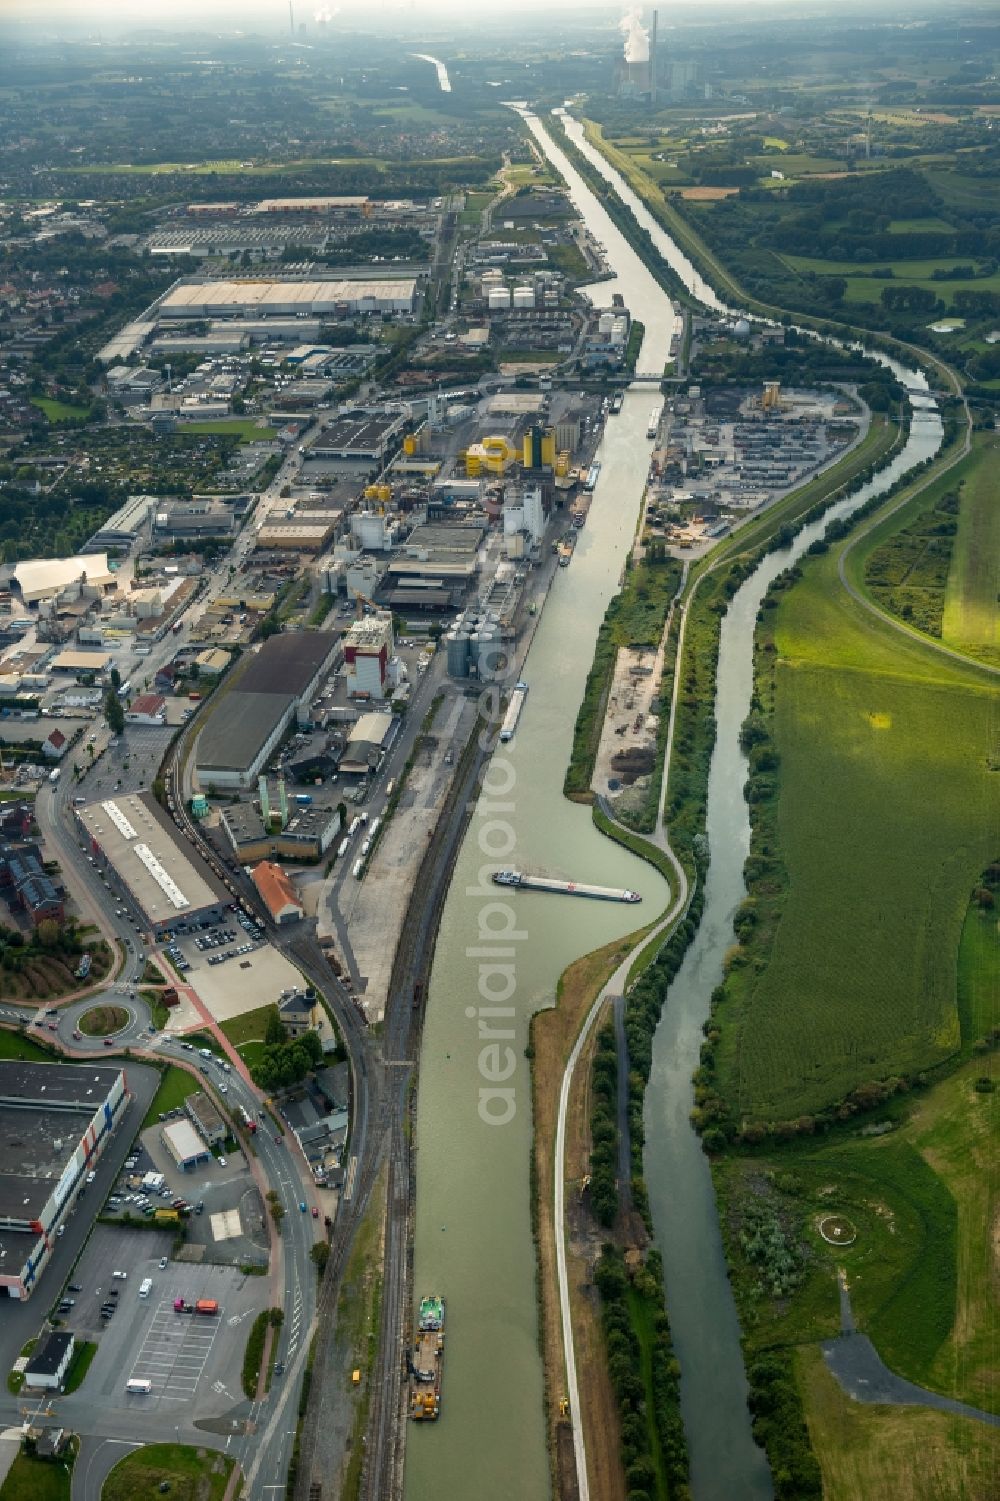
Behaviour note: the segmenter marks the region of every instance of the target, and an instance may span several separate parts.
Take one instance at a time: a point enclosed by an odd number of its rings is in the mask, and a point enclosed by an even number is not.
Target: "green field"
[[[235,1463],[228,1455],[182,1445],[165,1443],[143,1447],[128,1455],[115,1466],[106,1479],[102,1492],[102,1501],[152,1501],[168,1492],[172,1501],[221,1501],[229,1475]]]
[[[966,472],[959,523],[945,595],[942,634],[948,643],[977,657],[1000,663],[1000,506],[998,502],[996,477],[1000,448],[995,434],[981,434],[977,438],[972,462]]]
[[[993,908],[981,909],[976,902],[971,902],[963,927],[958,959],[957,998],[963,1044],[969,1048],[1000,1025],[1000,933]]]
[[[776,667],[762,690],[773,709],[772,734],[780,765],[776,837],[787,887],[779,901],[770,952],[755,951],[753,964],[732,970],[721,1015],[720,1088],[736,1119],[785,1120],[834,1104],[860,1083],[924,1070],[956,1053],[960,1045],[956,979],[958,947],[970,891],[996,852],[997,789],[987,763],[995,727],[994,688],[982,675],[953,664],[863,612],[838,584],[835,551],[808,564],[805,579],[784,593],[775,615]]]
[[[995,293],[1000,292],[1000,271],[986,276],[951,280],[933,280],[933,270],[950,270],[955,267],[974,263],[976,258],[971,256],[909,261],[905,260],[880,262],[894,271],[893,277],[888,279],[873,277],[860,268],[857,262],[824,260],[782,253],[779,258],[788,268],[800,274],[812,272],[820,276],[846,277],[847,283],[845,298],[848,303],[868,302],[879,303],[884,287],[917,286],[933,291],[947,305],[957,290],[969,290]]]
[[[82,422],[89,418],[91,408],[64,403],[54,399],[41,397],[30,397],[29,402],[44,413],[50,423],[56,424],[62,422]]]
[[[22,1037],[19,1032],[0,1028],[0,1059],[21,1059],[34,1062],[52,1062],[55,1054],[41,1047],[28,1037]]]
[[[866,1405],[852,1401],[842,1390],[815,1348],[803,1348],[796,1353],[796,1375],[805,1400],[811,1442],[822,1470],[824,1501],[857,1501],[861,1498],[892,1497],[894,1501],[988,1501],[996,1492],[997,1432],[976,1421],[924,1408]]]
[[[18,1453],[0,1489],[0,1501],[69,1501],[71,1490],[71,1475],[61,1462],[51,1462]]]
[[[171,1066],[165,1072],[143,1122],[143,1129],[158,1122],[160,1114],[182,1106],[185,1099],[200,1088],[199,1083],[183,1069]]]
[[[236,437],[243,443],[271,441],[276,435],[276,430],[268,425],[258,426],[258,419],[251,417],[237,417],[214,421],[185,423],[180,432],[186,436],[219,435]]]

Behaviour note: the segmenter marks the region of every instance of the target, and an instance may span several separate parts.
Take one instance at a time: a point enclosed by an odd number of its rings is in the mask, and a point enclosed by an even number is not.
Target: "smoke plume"
[[[624,37],[624,60],[629,64],[649,61],[649,37],[647,31],[641,22],[641,11],[636,7],[630,7],[619,23],[619,27]]]

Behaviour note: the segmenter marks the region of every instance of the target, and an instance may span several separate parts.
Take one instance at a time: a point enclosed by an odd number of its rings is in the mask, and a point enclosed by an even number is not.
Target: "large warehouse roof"
[[[13,572],[13,578],[27,604],[54,594],[85,577],[89,583],[105,586],[114,582],[114,575],[110,572],[106,551],[88,556],[79,556],[61,559],[31,560],[18,563]]]
[[[325,631],[278,633],[267,640],[253,658],[239,679],[238,688],[242,693],[289,693],[297,697],[304,693],[335,649],[339,638],[336,633]]]
[[[294,704],[294,695],[289,692],[246,692],[236,689],[225,694],[210,714],[198,738],[197,761],[200,776],[209,782],[212,769],[242,771],[251,766],[259,753],[281,722],[289,720]]]
[[[146,792],[93,802],[77,811],[84,828],[109,860],[151,924],[161,924],[225,901],[225,891],[201,856],[182,840],[153,797]]]
[[[3,1060],[0,1064],[0,1106],[30,1104],[43,1106],[48,1110],[87,1108],[92,1112],[107,1096],[121,1070],[115,1065],[44,1063]]]
[[[415,278],[360,280],[339,279],[319,280],[288,280],[266,279],[192,281],[175,286],[163,298],[158,310],[162,317],[194,317],[215,316],[227,313],[247,317],[268,313],[284,313],[332,311],[338,303],[357,305],[367,300],[379,305],[411,306],[416,290]]]
[[[37,1218],[55,1190],[83,1134],[121,1075],[121,1068],[111,1065],[79,1065],[36,1063],[3,1060],[0,1069],[0,1224],[20,1226]]]

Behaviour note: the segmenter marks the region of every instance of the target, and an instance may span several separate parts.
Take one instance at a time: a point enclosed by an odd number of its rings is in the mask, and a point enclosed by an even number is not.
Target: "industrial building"
[[[280,829],[272,828],[253,803],[241,802],[224,807],[221,812],[221,824],[240,863],[249,864],[265,859],[318,860],[333,845],[340,831],[340,817],[335,807],[295,805],[294,811]]]
[[[196,753],[197,774],[202,787],[230,790],[250,787],[280,742],[293,717],[313,698],[323,675],[331,668],[340,642],[333,632],[287,632],[269,638],[242,672],[234,688],[225,693],[211,712],[198,738]]]
[[[160,1132],[161,1141],[176,1165],[185,1171],[210,1160],[212,1154],[189,1120],[177,1120],[165,1125]]]
[[[268,314],[283,316],[302,314],[306,316],[344,315],[368,312],[384,314],[412,314],[416,308],[417,287],[416,278],[355,280],[339,279],[295,281],[267,278],[240,280],[193,279],[173,286],[159,303],[157,311],[161,319],[202,319],[220,317],[253,318]]]
[[[252,870],[252,879],[274,922],[280,926],[303,919],[304,908],[290,879],[280,866],[264,860]]]
[[[162,497],[141,494],[130,496],[124,505],[108,519],[88,540],[81,549],[85,553],[102,553],[111,548],[131,548],[147,523],[154,506],[162,506]]]
[[[211,1099],[205,1091],[201,1090],[187,1097],[184,1103],[185,1109],[198,1133],[210,1147],[221,1144],[229,1133],[227,1124]]]
[[[304,459],[383,461],[394,440],[401,436],[406,419],[403,413],[373,415],[369,413],[356,412],[344,415],[329,424],[304,450]]]
[[[33,605],[55,596],[74,585],[92,590],[95,598],[115,589],[116,581],[109,567],[106,552],[87,556],[78,556],[69,558],[26,561],[18,563],[13,571],[11,581],[25,605]]]
[[[382,700],[392,691],[393,683],[390,668],[394,650],[393,630],[391,616],[369,616],[352,622],[343,641],[348,695],[353,698]]]
[[[177,922],[222,914],[229,895],[194,846],[181,839],[175,827],[149,792],[123,794],[77,808],[76,815],[87,840],[90,857],[103,868],[111,883],[136,906],[146,926],[158,936],[170,931]]]
[[[483,523],[471,522],[458,524],[428,523],[415,527],[398,555],[391,560],[387,570],[392,581],[405,581],[413,586],[429,583],[440,585],[460,583],[467,586],[479,569],[479,551],[486,529]]]
[[[84,1186],[87,1174],[104,1151],[128,1104],[124,1071],[116,1065],[41,1063],[0,1060],[0,1294],[22,1301],[31,1295],[54,1249],[57,1232]]]
[[[64,1331],[54,1331],[49,1333],[42,1344],[33,1353],[24,1370],[24,1385],[30,1389],[61,1390],[75,1352],[75,1337],[73,1333]]]
[[[373,712],[362,715],[351,729],[349,739],[340,763],[340,769],[344,774],[364,776],[377,769],[384,754],[394,739],[398,723],[390,713]]]

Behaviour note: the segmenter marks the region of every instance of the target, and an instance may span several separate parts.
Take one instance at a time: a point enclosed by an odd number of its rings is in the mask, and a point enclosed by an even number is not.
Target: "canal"
[[[589,809],[566,802],[561,793],[575,719],[601,618],[618,582],[639,509],[651,444],[645,438],[649,391],[629,391],[620,414],[608,421],[599,453],[603,471],[573,563],[556,578],[523,671],[530,689],[515,740],[495,755],[456,868],[437,943],[422,1046],[418,1111],[414,1293],[441,1293],[448,1302],[442,1417],[432,1428],[409,1427],[406,1472],[406,1501],[474,1494],[483,1501],[542,1501],[549,1493],[530,1205],[530,1083],[524,1051],[531,1012],[553,1002],[559,975],[568,963],[635,926],[634,909],[540,894],[500,894],[482,877],[501,864],[640,890],[643,922],[664,908],[668,890],[656,872],[595,832]],[[771,554],[738,591],[723,622],[717,706],[718,734],[709,781],[708,828],[712,857],[700,930],[669,992],[657,1036],[647,1100],[646,1176],[665,1275],[696,1501],[762,1501],[771,1495],[770,1475],[750,1431],[738,1326],[725,1268],[709,1167],[688,1119],[703,1022],[730,943],[749,837],[738,729],[749,708],[753,628],[758,605],[773,575],[807,547],[825,522],[801,532],[792,553]],[[592,234],[603,243],[616,278],[591,289],[595,303],[608,305],[615,290],[646,329],[638,373],[661,370],[677,321],[669,300],[557,145],[526,112],[527,127],[559,173]],[[942,427],[929,397],[916,415],[905,451],[871,485],[830,514],[846,514],[938,447]],[[698,294],[705,284],[653,220],[661,253]],[[598,168],[628,202],[630,190],[596,153]],[[566,121],[571,138],[590,156],[579,125]],[[514,1034],[491,1047],[490,1026]],[[918,371],[905,371],[908,387],[925,385]],[[501,1000],[515,1015],[484,1013]]]

